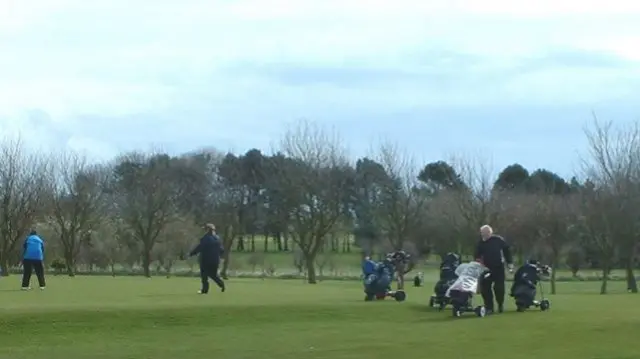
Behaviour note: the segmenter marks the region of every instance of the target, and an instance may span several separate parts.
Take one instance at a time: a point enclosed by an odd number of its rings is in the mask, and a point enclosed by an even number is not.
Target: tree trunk
[[[551,290],[551,294],[554,295],[556,294],[556,274],[555,265],[553,265],[552,268],[551,273],[550,284]]]
[[[268,253],[269,247],[269,240],[268,236],[265,236],[264,239],[264,253]]]
[[[283,237],[284,241],[283,250],[286,252],[290,251],[289,250],[289,236],[287,231],[283,232]]]
[[[638,288],[637,281],[636,281],[633,269],[634,269],[634,258],[632,255],[627,261],[626,266],[626,270],[627,288],[630,293],[638,293]]]
[[[282,234],[281,232],[277,232],[275,235],[275,237],[277,249],[278,252],[282,252],[283,251]]]
[[[74,277],[75,275],[75,263],[74,256],[72,250],[65,250],[64,256],[66,268],[67,273],[69,277]]]
[[[317,280],[315,264],[315,257],[317,257],[313,254],[305,254],[305,263],[307,270],[307,282],[310,284],[317,284]]]
[[[8,277],[10,273],[9,272],[9,262],[7,257],[2,253],[0,253],[0,262],[1,276],[6,277]]]
[[[603,265],[602,272],[602,280],[600,292],[601,295],[607,294],[608,275],[609,271],[608,265]]]
[[[220,275],[223,279],[227,280],[228,278],[228,271],[230,260],[230,247],[229,250],[225,250],[223,257],[224,260],[222,264],[222,267]]]
[[[150,278],[151,276],[150,265],[151,267],[151,249],[149,249],[145,248],[144,251],[142,261],[143,270],[144,274],[145,277]]]

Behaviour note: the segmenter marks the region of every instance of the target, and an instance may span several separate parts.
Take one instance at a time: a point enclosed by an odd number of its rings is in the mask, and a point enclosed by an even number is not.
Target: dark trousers
[[[494,293],[495,295],[495,299],[499,307],[503,307],[505,296],[505,271],[504,265],[489,268],[490,276],[483,278],[481,285],[481,290],[485,308],[492,311],[494,308]]]
[[[200,263],[200,274],[202,283],[202,287],[201,292],[205,294],[209,292],[209,278],[211,278],[221,289],[225,289],[225,284],[221,278],[218,275],[219,262],[215,262],[211,263]]]
[[[30,281],[33,271],[35,271],[38,281],[40,287],[45,287],[45,282],[43,261],[39,260],[34,260],[24,259],[23,262],[23,270],[22,287],[25,288],[30,286]]]

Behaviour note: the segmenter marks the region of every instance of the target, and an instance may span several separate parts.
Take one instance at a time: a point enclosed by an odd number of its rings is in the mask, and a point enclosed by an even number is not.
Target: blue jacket
[[[44,241],[37,235],[31,235],[27,237],[24,243],[24,254],[23,258],[26,260],[44,260]]]

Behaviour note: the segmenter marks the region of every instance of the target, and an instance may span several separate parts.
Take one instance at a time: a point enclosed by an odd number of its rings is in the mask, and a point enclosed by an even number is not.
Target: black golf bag
[[[403,291],[395,291],[391,290],[391,284],[394,279],[397,265],[402,261],[407,261],[409,256],[403,251],[389,253],[384,260],[380,262],[376,262],[368,258],[364,260],[363,267],[365,301],[371,301],[375,299],[382,300],[389,296],[393,298],[397,301],[404,301],[406,298],[406,293]]]
[[[516,271],[511,289],[510,294],[515,300],[517,311],[522,312],[532,307],[538,307],[543,311],[548,310],[550,306],[550,302],[542,296],[540,300],[536,300],[538,286],[542,289],[541,279],[541,275],[549,275],[551,270],[550,266],[542,265],[536,260],[529,260],[526,264],[522,266]]]
[[[438,281],[434,287],[434,293],[431,297],[429,303],[430,307],[435,307],[441,310],[444,309],[449,302],[449,298],[446,297],[446,293],[448,289],[455,281],[458,277],[456,270],[460,264],[460,257],[458,254],[450,252],[443,259],[440,265],[440,276]]]

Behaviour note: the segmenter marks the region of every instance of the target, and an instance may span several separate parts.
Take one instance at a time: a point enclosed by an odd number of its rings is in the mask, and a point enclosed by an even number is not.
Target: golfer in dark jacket
[[[199,254],[200,273],[202,282],[202,289],[197,293],[202,294],[207,294],[209,291],[209,278],[211,278],[220,288],[223,293],[225,290],[225,284],[222,279],[218,276],[218,271],[221,258],[224,252],[223,245],[221,241],[215,233],[215,226],[212,224],[206,224],[204,227],[207,232],[201,239],[199,243],[189,255],[192,256]]]
[[[513,272],[513,262],[509,247],[505,240],[500,236],[494,235],[491,227],[487,225],[483,225],[480,230],[482,238],[478,244],[475,253],[475,258],[480,259],[489,271],[489,275],[484,277],[481,283],[481,290],[485,308],[489,314],[494,311],[494,293],[499,312],[503,312],[504,308],[505,292],[505,261],[508,265],[509,271]]]
[[[44,258],[44,242],[38,235],[36,231],[31,231],[29,235],[26,239],[23,246],[24,250],[23,257],[23,267],[22,290],[30,290],[30,283],[32,272],[35,271],[41,291],[45,289],[44,264],[43,265]]]

